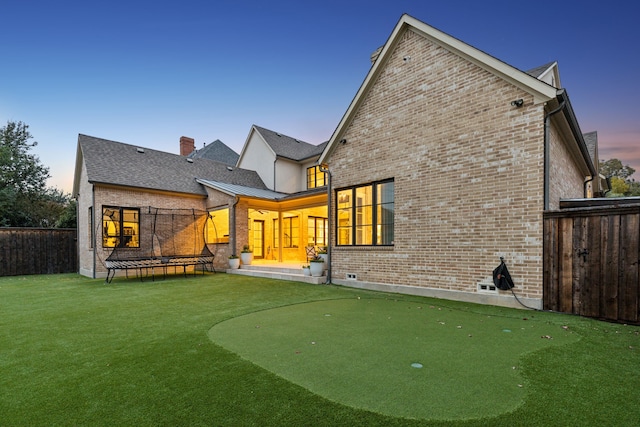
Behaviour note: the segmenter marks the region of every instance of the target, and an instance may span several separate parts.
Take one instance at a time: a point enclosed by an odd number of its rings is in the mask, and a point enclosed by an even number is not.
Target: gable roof
[[[188,155],[188,157],[195,158],[204,158],[218,161],[230,165],[235,166],[240,155],[237,153],[221,141],[218,139],[200,149],[197,149]]]
[[[404,13],[400,19],[372,65],[357,93],[339,123],[319,159],[318,163],[324,163],[335,147],[364,100],[366,94],[375,83],[378,77],[382,72],[395,48],[401,41],[401,37],[405,30],[410,29],[435,44],[501,78],[533,96],[534,103],[544,103],[562,97],[566,102],[564,113],[571,126],[581,151],[585,148],[570,104],[565,90],[557,88],[492,56]],[[557,63],[553,62],[532,70],[542,76],[550,70],[557,70]],[[588,168],[593,170],[589,157],[584,159]]]
[[[206,196],[208,192],[195,180],[199,178],[263,189],[267,188],[256,172],[228,166],[224,163],[203,158],[190,158],[179,155],[95,137],[79,134],[73,194],[78,195],[82,163],[86,164],[87,178],[90,183],[122,186],[153,190],[174,192]]]
[[[530,70],[526,71],[526,73],[557,88],[561,87],[560,81],[557,61],[553,61],[546,64],[537,67]]]
[[[321,154],[328,141],[318,145],[314,145],[280,133],[255,125],[251,127],[259,133],[268,146],[272,149],[276,156],[296,161],[302,161]]]

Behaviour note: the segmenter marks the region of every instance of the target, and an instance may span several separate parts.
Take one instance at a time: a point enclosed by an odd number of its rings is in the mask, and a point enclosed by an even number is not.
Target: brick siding
[[[391,247],[336,247],[332,249],[332,279],[344,282],[347,273],[355,274],[359,282],[420,287],[471,293],[476,293],[478,283],[491,283],[492,270],[498,265],[500,256],[504,256],[520,295],[535,299],[542,298],[542,245],[544,104],[535,104],[531,95],[468,61],[438,46],[411,30],[407,30],[356,111],[344,134],[347,144],[338,144],[328,161],[333,175],[333,189],[391,178],[395,180],[395,245]],[[566,188],[555,191],[554,198],[575,191],[576,182],[573,178]],[[556,168],[554,182],[563,182],[564,172]],[[524,107],[518,108],[511,105],[511,100],[524,99]]]

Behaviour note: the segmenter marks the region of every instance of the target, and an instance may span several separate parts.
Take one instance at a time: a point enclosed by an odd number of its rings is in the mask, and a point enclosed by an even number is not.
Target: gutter
[[[580,129],[566,90],[564,88],[558,90],[556,97],[560,103],[557,108],[545,115],[544,122],[544,209],[546,212],[549,208],[549,193],[550,189],[549,178],[550,159],[549,134],[549,129],[550,117],[563,110],[563,114],[576,140],[579,149],[587,165],[592,179],[597,176],[596,168],[593,164]],[[586,186],[588,181],[584,183],[583,193],[586,198]]]
[[[332,261],[331,250],[332,223],[332,218],[331,189],[331,173],[327,164],[320,164],[320,171],[321,171],[327,174],[327,193],[328,199],[327,203],[328,211],[328,232],[326,237],[327,241],[327,256],[328,260],[327,273],[327,279],[325,284],[331,284],[332,270],[331,265]]]
[[[236,235],[236,205],[239,203],[240,199],[238,196],[235,196],[235,201],[231,207],[230,218],[234,218],[230,225],[230,238],[232,241],[231,249],[232,253],[230,255],[236,256],[236,240],[237,242]]]
[[[566,91],[564,89],[560,89],[557,93],[557,97],[561,104],[555,109],[544,115],[544,187],[543,194],[544,211],[550,210],[549,209],[550,176],[549,175],[550,166],[549,125],[551,116],[552,116],[564,109],[566,105],[566,100],[560,96]]]

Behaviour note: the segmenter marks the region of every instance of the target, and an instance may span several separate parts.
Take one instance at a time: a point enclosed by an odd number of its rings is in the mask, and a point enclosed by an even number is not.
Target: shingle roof
[[[328,141],[318,145],[314,145],[273,131],[254,125],[254,128],[258,131],[265,141],[271,148],[277,156],[297,161],[305,160],[321,154]]]
[[[186,158],[179,155],[80,134],[78,138],[79,150],[83,156],[90,182],[202,195],[206,196],[206,189],[195,181],[199,178],[261,189],[267,188],[256,172],[238,168],[232,168],[224,163],[203,158]]]
[[[595,166],[597,167],[596,161],[598,160],[596,157],[598,146],[598,140],[597,131],[587,133],[583,134],[583,137],[589,154]]]
[[[187,157],[196,158],[204,158],[219,161],[226,164],[234,166],[236,165],[239,157],[239,154],[234,151],[220,140],[216,140],[200,149],[194,151]]]

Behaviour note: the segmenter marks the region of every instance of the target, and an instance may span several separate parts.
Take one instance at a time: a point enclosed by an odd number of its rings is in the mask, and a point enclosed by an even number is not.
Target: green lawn
[[[151,282],[117,279],[110,285],[73,275],[32,276],[0,278],[0,426],[42,425],[97,426],[292,425],[320,425],[563,426],[637,426],[640,420],[640,328],[557,314],[525,311],[350,289],[219,274]]]

